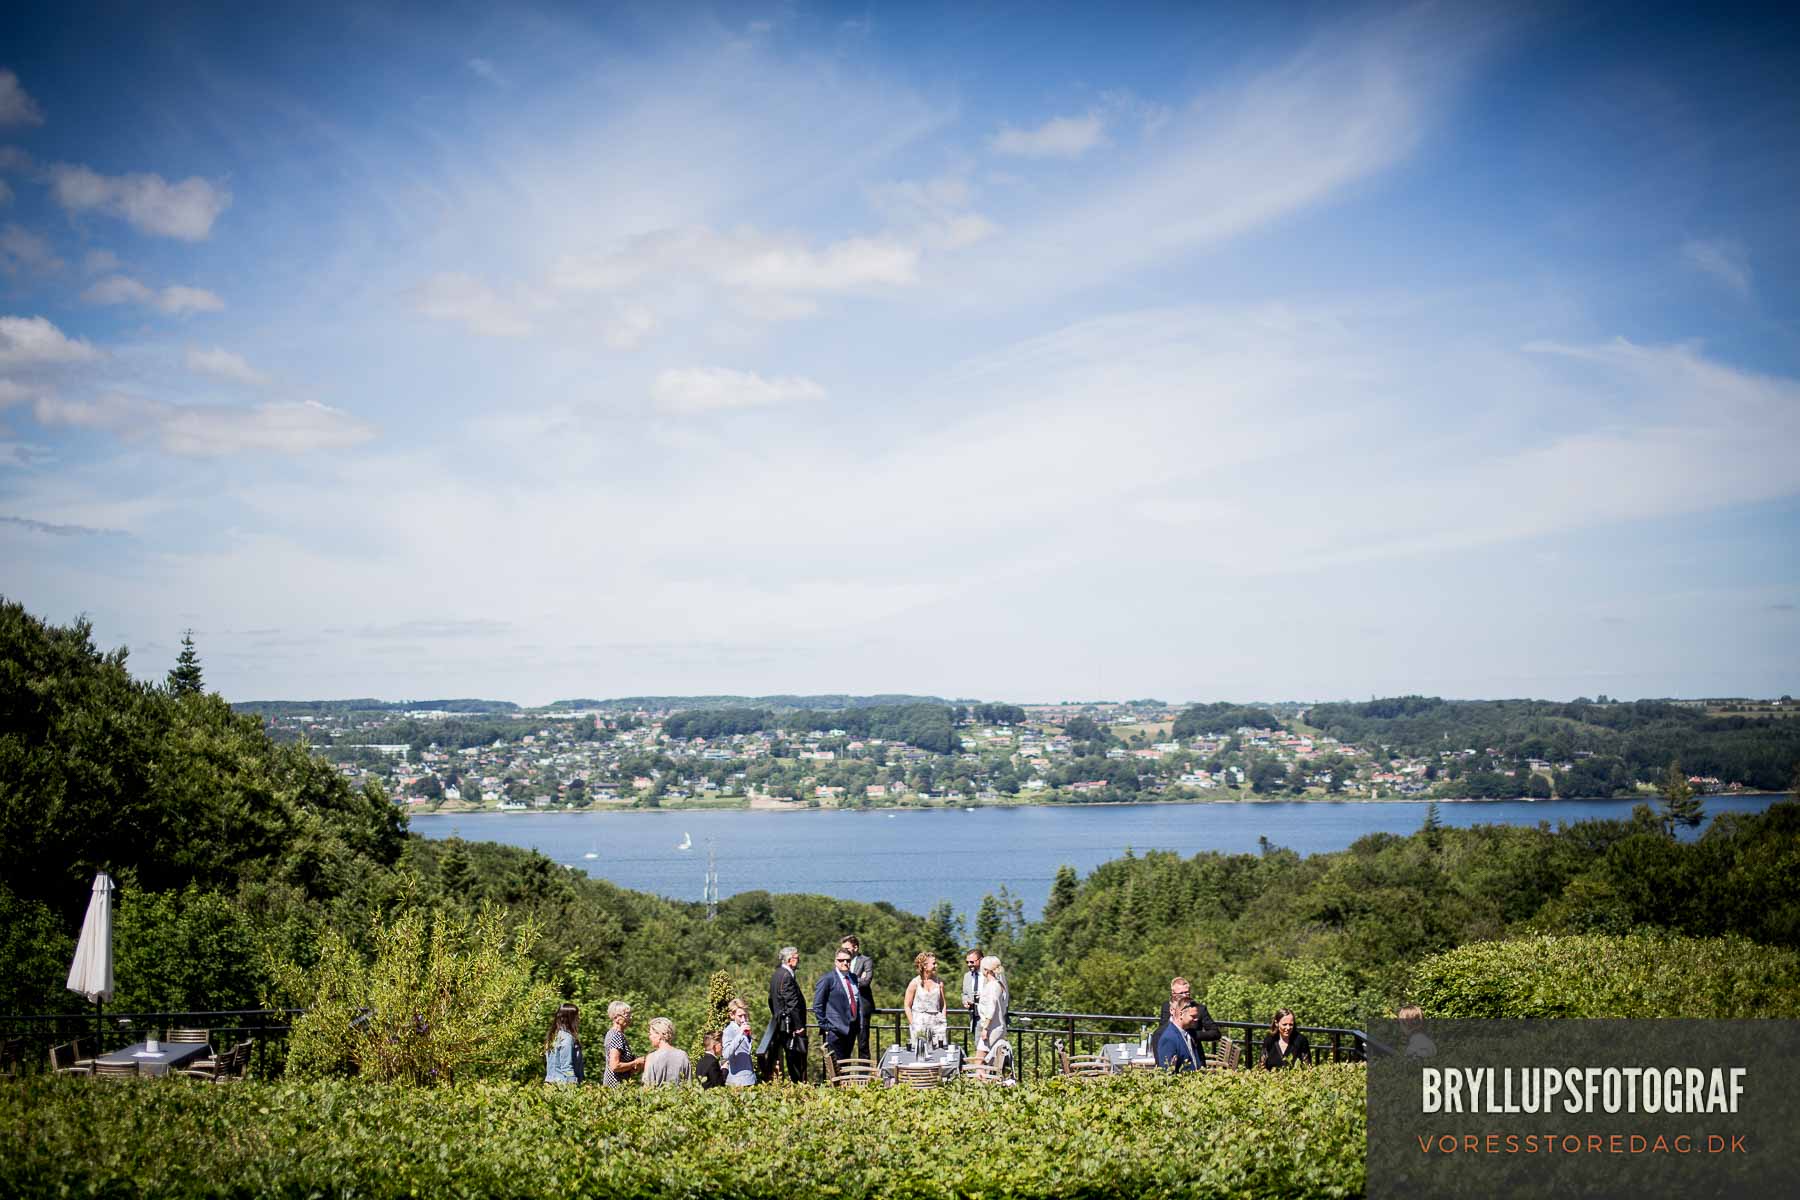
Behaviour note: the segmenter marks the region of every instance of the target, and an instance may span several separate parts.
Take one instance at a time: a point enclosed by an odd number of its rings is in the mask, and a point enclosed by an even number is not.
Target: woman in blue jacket
[[[576,1005],[564,1003],[557,1011],[547,1032],[545,1046],[546,1068],[545,1084],[580,1084],[584,1075],[582,1053],[578,1037],[579,1011]]]

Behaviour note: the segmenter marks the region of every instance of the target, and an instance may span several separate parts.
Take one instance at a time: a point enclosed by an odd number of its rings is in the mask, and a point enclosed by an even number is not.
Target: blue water
[[[415,815],[410,826],[424,837],[492,841],[525,847],[623,887],[691,901],[702,897],[709,839],[715,845],[721,897],[752,890],[814,893],[867,902],[883,900],[920,915],[944,899],[972,921],[983,895],[1004,885],[1023,902],[1026,917],[1037,918],[1059,864],[1070,864],[1083,874],[1126,851],[1173,850],[1185,856],[1208,850],[1256,853],[1259,837],[1304,854],[1341,850],[1370,832],[1410,833],[1420,828],[1427,805],[1413,802],[1335,803],[1293,802],[1022,807],[938,810],[670,811]],[[1629,815],[1630,801],[1476,801],[1440,804],[1445,825],[1559,823]],[[1706,813],[1760,812],[1782,795],[1707,798]],[[691,835],[692,850],[676,849],[684,834]]]

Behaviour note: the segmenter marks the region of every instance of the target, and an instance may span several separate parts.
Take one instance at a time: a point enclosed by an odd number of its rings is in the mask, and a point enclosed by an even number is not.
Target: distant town
[[[1176,705],[1150,701],[1011,705],[903,697],[664,698],[635,701],[568,701],[536,710],[490,701],[251,703],[236,706],[261,717],[275,738],[306,741],[354,783],[376,785],[398,804],[415,811],[525,811],[679,807],[768,809],[1158,801],[1508,799],[1653,796],[1674,769],[1700,794],[1786,788],[1800,751],[1800,708],[1791,699],[1683,701],[1449,701],[1411,697],[1357,704]]]

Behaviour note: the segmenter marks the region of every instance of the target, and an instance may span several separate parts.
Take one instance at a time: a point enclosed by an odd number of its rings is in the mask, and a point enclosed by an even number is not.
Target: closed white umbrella
[[[66,986],[97,1005],[97,1022],[104,1002],[114,994],[111,899],[115,884],[104,871],[96,876]]]

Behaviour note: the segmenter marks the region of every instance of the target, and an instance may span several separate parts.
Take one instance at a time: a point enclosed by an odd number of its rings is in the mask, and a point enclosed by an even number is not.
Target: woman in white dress
[[[947,1046],[947,1032],[943,984],[936,977],[937,960],[930,952],[922,952],[915,957],[916,978],[909,983],[904,999],[905,1008],[909,1016],[914,1046]]]
[[[997,956],[989,955],[981,959],[980,968],[982,978],[978,1004],[977,1043],[974,1061],[979,1065],[991,1058],[1002,1064],[1009,1049],[1004,1042],[1009,991],[1003,967]]]

